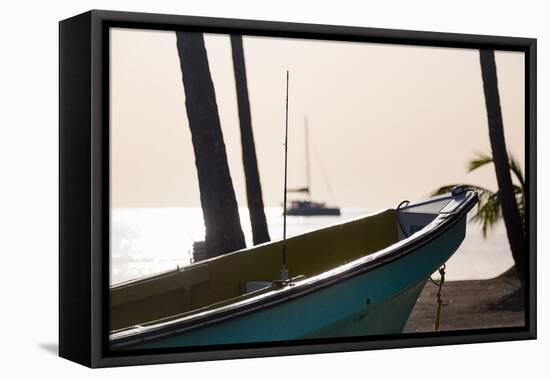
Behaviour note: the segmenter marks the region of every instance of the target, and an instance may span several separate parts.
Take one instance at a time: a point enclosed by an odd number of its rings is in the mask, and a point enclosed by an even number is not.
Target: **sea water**
[[[116,208],[111,210],[110,241],[110,283],[114,284],[187,265],[191,262],[193,242],[204,240],[205,231],[201,207],[191,207],[189,208]],[[467,226],[466,236],[462,244],[447,264],[446,280],[485,279],[495,277],[512,266],[513,262],[504,226],[501,221],[484,239],[479,224],[469,222]],[[342,215],[338,217],[328,216],[287,217],[287,235],[292,236],[325,226],[371,213],[368,209],[356,208],[342,208]],[[271,240],[282,239],[283,221],[281,207],[269,207],[265,210]],[[252,239],[248,208],[239,208],[240,221],[245,237],[247,246],[252,246]]]

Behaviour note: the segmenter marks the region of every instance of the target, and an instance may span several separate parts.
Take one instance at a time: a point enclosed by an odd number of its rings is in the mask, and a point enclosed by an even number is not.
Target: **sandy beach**
[[[440,321],[440,330],[457,330],[523,326],[525,320],[522,302],[514,294],[520,286],[519,281],[513,272],[510,271],[494,279],[483,280],[453,281],[445,282],[442,291],[442,305]],[[436,311],[437,293],[438,287],[428,281],[420,296],[404,330],[405,333],[433,331]]]

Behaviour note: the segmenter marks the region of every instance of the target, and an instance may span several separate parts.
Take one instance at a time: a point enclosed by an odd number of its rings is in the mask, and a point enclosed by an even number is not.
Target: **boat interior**
[[[241,300],[266,291],[277,289],[271,284],[280,278],[282,241],[274,241],[195,263],[185,267],[149,277],[114,285],[110,289],[110,331],[114,331],[170,317],[187,315]],[[288,238],[287,243],[287,265],[290,277],[295,280],[308,278],[385,248],[408,236],[433,220],[438,214],[431,209],[427,211],[407,211],[403,208],[398,210],[392,209]]]

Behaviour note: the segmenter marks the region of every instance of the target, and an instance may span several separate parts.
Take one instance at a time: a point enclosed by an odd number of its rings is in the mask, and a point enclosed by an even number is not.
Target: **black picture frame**
[[[102,367],[237,358],[395,348],[532,339],[536,338],[536,62],[536,39],[524,38],[349,27],[214,18],[93,10],[59,22],[59,220],[59,356],[90,367]],[[218,33],[380,43],[520,51],[525,52],[525,134],[527,201],[528,216],[526,220],[528,235],[529,266],[524,327],[409,334],[339,340],[270,343],[195,348],[177,352],[162,350],[129,353],[109,351],[107,326],[109,253],[109,68],[108,63],[109,46],[108,29],[118,27],[163,30],[182,30]]]

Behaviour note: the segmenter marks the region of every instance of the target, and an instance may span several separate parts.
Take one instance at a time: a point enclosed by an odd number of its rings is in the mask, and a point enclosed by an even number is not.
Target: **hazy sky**
[[[289,121],[289,186],[300,186],[305,183],[304,162],[304,116],[308,117],[311,137],[335,196],[330,196],[321,174],[319,161],[312,155],[312,198],[343,206],[358,206],[371,208],[392,207],[404,199],[414,200],[424,198],[436,187],[455,182],[469,182],[495,189],[497,184],[492,166],[466,175],[466,162],[478,151],[490,152],[478,50],[256,37],[245,36],[243,40],[255,142],[265,206],[281,205],[283,192],[283,140],[286,69],[290,70]],[[200,206],[199,191],[174,32],[122,29],[111,29],[111,202],[113,207],[151,207]],[[209,34],[205,39],[232,179],[239,205],[247,206],[241,154],[239,124],[229,36]],[[524,54],[516,52],[496,52],[496,58],[507,149],[524,164]]]

